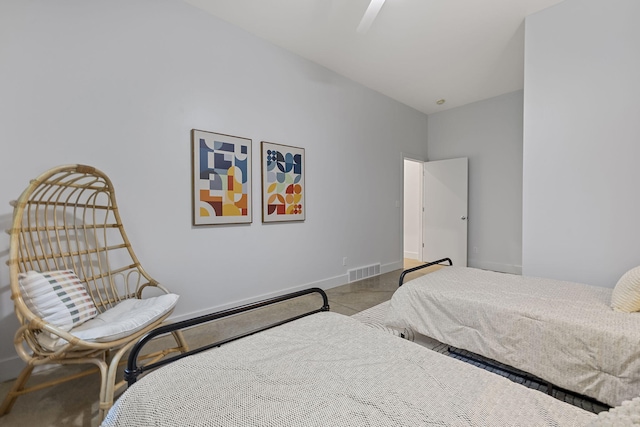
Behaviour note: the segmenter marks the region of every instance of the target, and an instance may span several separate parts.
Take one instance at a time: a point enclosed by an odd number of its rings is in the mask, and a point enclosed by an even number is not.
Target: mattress
[[[144,376],[121,396],[105,418],[103,426],[235,426],[418,426],[425,425],[458,426],[566,426],[585,425],[596,418],[593,414],[512,382],[504,378],[442,355],[382,331],[376,330],[346,316],[327,312],[313,315],[178,361]]]
[[[388,326],[400,329],[407,328],[450,345],[470,351],[528,372],[561,387],[596,399],[613,407],[640,395],[640,313],[620,313],[610,309],[611,289],[563,281],[520,276],[454,266],[444,268],[406,283],[393,294],[386,320]]]

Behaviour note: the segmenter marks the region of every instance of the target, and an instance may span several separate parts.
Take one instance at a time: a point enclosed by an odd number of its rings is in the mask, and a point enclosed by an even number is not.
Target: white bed
[[[640,313],[619,313],[610,308],[612,289],[563,281],[519,276],[464,267],[449,266],[407,282],[393,294],[386,320],[388,326],[400,329],[406,328],[458,348],[464,349],[530,373],[562,388],[591,397],[612,406],[640,395]]]
[[[117,401],[104,420],[103,427],[174,426],[395,426],[445,425],[452,426],[583,426],[597,419],[593,414],[475,367],[366,326],[346,316],[326,312],[313,315],[180,360],[148,374],[128,389]]]

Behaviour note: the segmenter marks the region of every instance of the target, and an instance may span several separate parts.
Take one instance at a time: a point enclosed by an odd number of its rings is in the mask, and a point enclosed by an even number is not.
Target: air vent
[[[348,278],[349,283],[360,280],[370,277],[379,275],[381,266],[379,263],[359,268],[350,270],[348,272],[349,280]]]

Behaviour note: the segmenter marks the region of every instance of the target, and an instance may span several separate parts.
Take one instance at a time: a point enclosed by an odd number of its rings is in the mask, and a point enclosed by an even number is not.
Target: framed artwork
[[[252,223],[251,163],[251,139],[193,129],[191,133],[192,141],[192,195],[193,225],[204,225]]]
[[[263,141],[261,145],[262,195],[262,221],[266,223],[272,222],[295,221],[304,221],[306,212],[305,205],[305,152],[303,148],[292,147]]]

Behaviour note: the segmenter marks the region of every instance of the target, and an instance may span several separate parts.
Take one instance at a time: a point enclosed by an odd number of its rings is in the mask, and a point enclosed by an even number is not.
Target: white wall
[[[522,119],[523,97],[522,90],[434,114],[428,115],[428,159],[433,161],[467,156],[469,160],[468,257],[468,266],[517,274],[521,273],[522,235]]]
[[[2,164],[0,171],[0,226],[7,229],[12,211],[7,202],[16,198],[32,178],[54,165],[83,162],[100,168],[113,179],[125,227],[142,263],[151,274],[181,296],[175,315],[180,317],[311,285],[329,287],[347,283],[346,269],[380,262],[383,272],[402,267],[402,151],[426,156],[426,116],[238,29],[177,0],[138,0],[114,2],[4,0],[0,6],[0,137]],[[194,128],[247,137],[253,140],[254,221],[251,225],[191,227],[190,130]],[[263,140],[306,148],[306,222],[261,225],[260,204],[259,142]],[[0,235],[0,380],[14,375],[15,352],[11,344],[16,325],[10,300],[7,266],[8,235]],[[346,255],[350,265],[341,266]]]
[[[526,19],[524,124],[523,274],[572,280],[611,288],[625,271],[640,264],[639,177],[640,141],[640,27],[637,22],[640,15],[640,3],[636,0],[568,0]]]
[[[423,163],[405,158],[404,163],[404,207],[403,211],[404,221],[403,229],[404,233],[404,239],[403,243],[404,249],[404,258],[420,260],[420,251],[422,227],[421,217],[422,213],[422,187],[421,183],[423,178]]]

